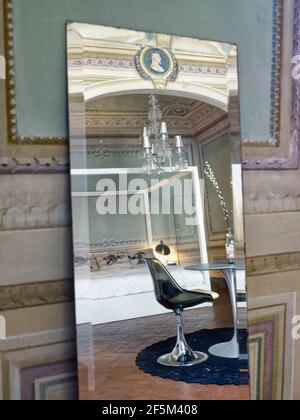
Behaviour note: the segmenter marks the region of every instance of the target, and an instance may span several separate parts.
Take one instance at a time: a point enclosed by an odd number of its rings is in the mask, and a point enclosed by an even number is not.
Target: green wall
[[[17,96],[18,129],[21,136],[67,136],[67,101],[65,27],[66,21],[80,21],[120,27],[125,27],[153,32],[162,32],[208,39],[237,43],[239,48],[242,122],[243,138],[269,137],[270,113],[270,83],[272,51],[272,0],[83,0],[13,0],[14,8]]]
[[[98,198],[92,197],[88,197],[88,206],[85,204],[86,198],[73,198],[73,217],[74,237],[76,241],[88,241],[95,243],[112,239],[119,241],[128,241],[137,240],[146,242],[147,238],[146,234],[145,215],[121,215],[117,213],[116,215],[98,215],[96,204]],[[170,208],[170,214],[163,214],[162,209],[162,190],[167,194],[168,187],[161,188],[159,197],[149,194],[150,206],[153,199],[159,206],[159,214],[151,213],[152,227],[153,238],[157,240],[161,239],[174,241],[185,238],[197,240],[197,229],[193,226],[187,226],[184,219],[189,216],[183,211],[182,215],[174,214],[174,191],[172,187],[170,190],[171,203]],[[118,175],[109,175],[104,176],[88,176],[88,180],[85,176],[74,176],[72,180],[72,188],[73,192],[96,191],[97,183],[102,179],[109,179],[115,182],[116,190],[120,190]],[[160,176],[151,176],[146,175],[142,172],[138,175],[127,175],[127,185],[133,180],[140,179],[145,181],[149,187],[152,181],[156,183],[164,179],[168,179],[171,174],[163,174]],[[87,219],[89,224],[89,236],[87,236],[86,223]],[[180,183],[184,192],[184,185],[182,178]],[[190,180],[190,175],[185,178]],[[189,190],[184,193],[189,195]],[[165,199],[169,196],[164,195]]]

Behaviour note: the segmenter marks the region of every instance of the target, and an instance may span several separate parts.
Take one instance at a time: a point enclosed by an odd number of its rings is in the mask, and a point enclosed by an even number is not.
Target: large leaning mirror
[[[240,134],[238,88],[237,47],[230,44],[71,22],[68,26],[68,63],[71,171],[79,389],[80,399],[248,399],[247,320]]]

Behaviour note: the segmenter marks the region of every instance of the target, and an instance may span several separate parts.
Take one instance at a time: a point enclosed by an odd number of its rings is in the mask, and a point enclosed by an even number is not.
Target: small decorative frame
[[[270,110],[271,108],[270,129],[270,138],[262,139],[243,139],[243,143],[244,147],[267,146],[279,146],[280,142],[280,116],[281,106],[280,102],[281,86],[282,63],[281,62],[282,58],[283,24],[284,2],[283,0],[273,0],[273,19],[272,42],[272,56],[271,79]]]
[[[251,140],[243,141],[243,169],[248,170],[289,170],[298,169],[299,165],[299,134],[300,110],[299,106],[300,96],[300,86],[299,82],[293,78],[293,58],[300,53],[300,0],[274,0],[274,21],[277,22],[274,26],[276,29],[273,36],[273,56],[271,106],[271,129],[275,129],[274,138],[269,141],[261,140]]]
[[[176,81],[178,73],[178,66],[177,61],[174,55],[170,49],[164,48],[143,47],[135,56],[135,62],[136,68],[140,75],[144,80],[149,80],[157,78],[162,78],[172,82]]]
[[[17,124],[16,95],[15,70],[14,39],[14,29],[13,6],[13,0],[3,0],[4,22],[4,34],[5,48],[6,64],[7,80],[6,87],[7,109],[8,140],[9,144],[20,144],[24,145],[29,144],[40,145],[38,144],[47,145],[67,145],[68,143],[67,139],[62,137],[60,138],[48,137],[42,138],[34,136],[28,137],[22,137],[18,135]]]

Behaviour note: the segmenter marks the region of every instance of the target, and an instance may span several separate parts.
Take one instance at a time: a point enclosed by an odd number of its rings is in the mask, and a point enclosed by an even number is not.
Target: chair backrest
[[[153,280],[156,299],[160,304],[168,309],[172,309],[173,305],[169,301],[170,299],[175,297],[182,293],[183,291],[169,272],[159,260],[155,258],[145,258],[151,274]]]

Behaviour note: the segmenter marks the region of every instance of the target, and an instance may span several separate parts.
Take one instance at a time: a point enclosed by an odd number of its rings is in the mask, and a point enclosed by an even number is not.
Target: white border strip
[[[6,61],[4,56],[0,55],[0,80],[6,80]]]

